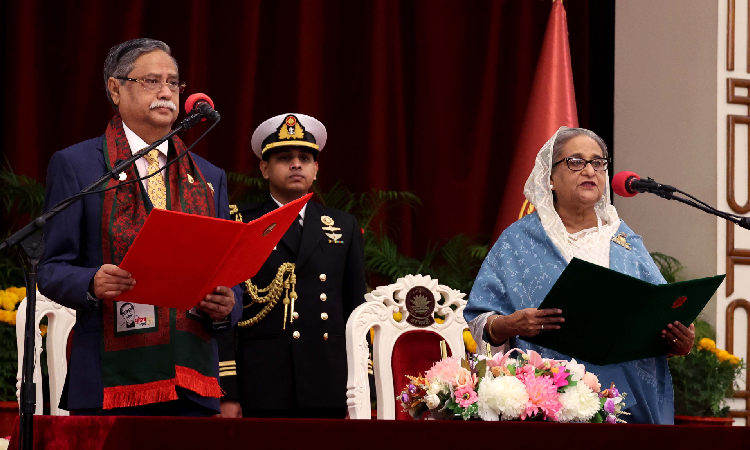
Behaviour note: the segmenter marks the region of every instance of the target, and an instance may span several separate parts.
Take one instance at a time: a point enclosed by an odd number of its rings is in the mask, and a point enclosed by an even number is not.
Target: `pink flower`
[[[582,379],[582,380],[594,393],[599,393],[601,389],[601,385],[598,380],[597,376],[590,372],[586,372]]]
[[[486,358],[486,364],[488,368],[499,366],[503,367],[507,366],[512,353],[516,351],[523,353],[520,349],[515,348],[508,351],[504,354],[500,353],[496,353],[492,358]]]
[[[552,377],[553,383],[557,389],[568,385],[569,384],[568,380],[569,374],[563,367],[551,368],[552,373]]]
[[[478,398],[477,394],[471,386],[467,385],[457,389],[455,392],[455,397],[460,407],[465,408],[476,402]]]
[[[535,372],[535,368],[529,364],[519,367],[516,368],[516,376],[522,381],[524,381],[524,377],[528,374],[532,375],[533,376]]]
[[[555,420],[557,412],[561,409],[562,405],[558,401],[559,395],[551,377],[547,376],[536,377],[532,374],[526,373],[521,379],[524,383],[529,396],[529,400],[526,404],[526,410],[519,416],[522,420],[540,413]]]
[[[528,353],[529,358],[528,363],[529,364],[534,367],[540,369],[544,367],[544,362],[540,354],[533,350],[529,350]]]
[[[469,386],[473,389],[475,386],[477,380],[476,375],[472,375],[472,373],[465,368],[461,367],[457,371],[454,385],[460,387]]]
[[[448,357],[434,364],[432,368],[426,372],[425,377],[426,379],[431,381],[437,379],[445,383],[455,386],[457,373],[460,368],[460,359],[456,357]]]

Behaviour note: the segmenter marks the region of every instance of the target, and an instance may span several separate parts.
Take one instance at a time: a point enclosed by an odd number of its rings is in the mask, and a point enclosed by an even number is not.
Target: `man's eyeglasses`
[[[587,164],[591,164],[592,167],[596,172],[605,171],[608,167],[609,160],[606,158],[597,158],[590,160],[586,160],[581,158],[575,157],[567,157],[556,162],[551,166],[554,167],[563,162],[566,162],[568,168],[573,171],[582,171]]]
[[[136,82],[142,85],[145,90],[150,91],[159,91],[165,85],[173,92],[183,93],[186,86],[185,82],[177,81],[172,81],[162,82],[159,80],[151,78],[137,79],[126,77],[115,77],[120,80]]]

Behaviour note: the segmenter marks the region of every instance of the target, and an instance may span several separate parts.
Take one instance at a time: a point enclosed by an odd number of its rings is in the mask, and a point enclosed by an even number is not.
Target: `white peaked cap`
[[[304,114],[288,113],[272,117],[259,125],[252,135],[251,146],[256,156],[261,159],[263,154],[270,149],[285,146],[293,146],[308,147],[314,149],[316,153],[321,151],[327,142],[327,134],[325,126],[315,118]],[[295,134],[289,134],[287,130],[295,129]]]

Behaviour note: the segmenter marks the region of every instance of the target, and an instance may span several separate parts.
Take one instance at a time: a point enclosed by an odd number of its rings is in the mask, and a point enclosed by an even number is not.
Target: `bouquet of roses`
[[[487,421],[510,420],[543,420],[563,422],[625,423],[620,417],[629,413],[623,411],[625,394],[618,391],[613,383],[609,389],[602,390],[598,378],[573,359],[569,362],[543,358],[535,351],[524,352],[518,349],[514,349],[504,354],[498,354],[491,358],[476,356],[467,360],[454,357],[445,358],[437,363],[421,377],[408,376],[410,382],[398,397],[404,410],[409,412],[416,420],[428,415],[437,419],[460,417],[464,419],[477,418]],[[519,352],[517,357],[509,357],[513,351]]]

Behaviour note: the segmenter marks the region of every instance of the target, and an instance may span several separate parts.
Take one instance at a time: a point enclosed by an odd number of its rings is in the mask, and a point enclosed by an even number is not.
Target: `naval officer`
[[[226,393],[221,403],[222,417],[308,417],[341,418],[346,416],[347,362],[345,328],[349,315],[363,301],[366,290],[362,232],[355,218],[350,214],[310,201],[302,210],[257,274],[245,283],[243,318],[232,333],[227,333],[220,347],[220,382]],[[309,193],[318,171],[317,157],[326,143],[327,135],[324,125],[314,118],[303,114],[284,114],[265,120],[252,135],[252,148],[258,158],[262,175],[269,183],[270,193],[265,202],[241,205],[234,212],[235,220],[249,222]]]

